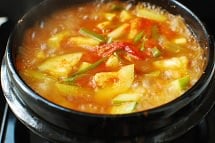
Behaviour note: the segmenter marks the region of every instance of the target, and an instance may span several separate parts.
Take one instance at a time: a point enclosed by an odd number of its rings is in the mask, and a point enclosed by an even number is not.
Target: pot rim
[[[8,66],[13,76],[13,77],[16,81],[26,93],[36,100],[41,102],[52,108],[59,110],[63,112],[82,115],[85,116],[97,117],[102,118],[106,117],[107,118],[116,118],[121,117],[138,116],[143,114],[146,116],[150,115],[161,114],[164,112],[168,111],[169,108],[175,108],[176,104],[177,105],[181,107],[176,110],[179,110],[186,105],[199,96],[198,94],[195,94],[197,89],[200,90],[208,85],[211,79],[214,74],[215,69],[215,65],[214,63],[215,59],[214,44],[212,39],[209,35],[207,31],[205,26],[195,14],[190,10],[182,4],[177,1],[173,0],[162,0],[174,7],[178,7],[185,12],[193,17],[194,20],[199,24],[202,29],[203,34],[204,32],[205,39],[208,41],[204,41],[208,47],[206,47],[207,49],[207,54],[206,52],[207,59],[206,66],[204,72],[196,83],[187,91],[179,97],[167,103],[152,109],[137,112],[126,114],[101,114],[84,112],[71,109],[61,106],[52,102],[41,96],[28,85],[26,83],[20,76],[17,71],[14,64],[13,57],[13,53],[12,49],[14,46],[13,41],[16,36],[17,29],[22,25],[23,21],[31,15],[31,12],[46,4],[47,2],[51,0],[45,0],[32,9],[23,16],[18,22],[14,30],[10,36],[7,44],[6,53],[6,57],[8,61]],[[170,113],[165,116],[168,116],[173,113]],[[197,88],[201,87],[201,89]]]

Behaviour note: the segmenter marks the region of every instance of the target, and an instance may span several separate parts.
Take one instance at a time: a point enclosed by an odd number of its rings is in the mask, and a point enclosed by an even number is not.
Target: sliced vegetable
[[[113,38],[111,39],[116,39],[124,35],[126,35],[127,31],[128,27],[129,29],[129,24],[127,23],[125,23],[121,25],[108,34],[107,36]]]
[[[163,15],[160,13],[153,10],[142,7],[137,7],[136,11],[136,15],[139,17],[140,17],[156,21],[161,22],[163,22],[167,20],[167,17],[164,15]]]
[[[39,70],[43,72],[47,73],[58,78],[61,77],[67,77],[74,67],[80,60],[83,54],[81,53],[71,53],[73,54],[69,54],[53,57],[48,59],[40,65],[38,67]]]
[[[138,34],[141,29],[140,28],[141,23],[142,23],[140,18],[136,18],[131,21],[130,22],[130,30],[128,34],[128,38],[130,39],[134,39],[134,37]]]
[[[93,79],[95,82],[97,87],[100,88],[105,88],[109,86],[111,86],[115,83],[114,82],[118,80],[118,73],[116,72],[99,72],[101,73],[97,73],[94,77]]]
[[[97,54],[100,56],[105,57],[111,55],[116,51],[119,50],[123,50],[128,53],[132,55],[133,55],[134,58],[139,59],[144,59],[149,56],[147,52],[139,51],[141,50],[135,47],[135,46],[130,43],[126,42],[115,42],[113,43],[104,44],[102,45],[97,47]]]
[[[116,79],[115,82],[112,82],[112,85],[104,83],[106,82],[101,83],[101,84],[103,88],[97,88],[95,98],[95,100],[99,102],[103,102],[111,99],[115,96],[122,93],[127,91],[131,86],[133,82],[134,78],[134,65],[132,64],[133,65],[128,65],[123,67],[117,72],[113,73],[113,76],[108,78]],[[103,73],[98,73],[94,76],[98,76],[102,77],[98,74],[102,74],[104,76],[106,75]],[[96,83],[101,82],[97,80]],[[107,76],[109,76],[108,74]],[[105,79],[104,81],[106,81]]]
[[[115,104],[121,104],[125,102],[134,102],[132,101],[137,102],[143,95],[144,94],[136,93],[123,93],[125,94],[120,94],[112,99],[112,103]]]
[[[70,37],[67,43],[73,45],[80,47],[86,48],[90,50],[96,50],[93,48],[101,43],[97,40],[91,38],[78,36],[79,37]]]
[[[109,44],[113,42],[113,38],[111,37],[110,36],[107,40],[107,44]]]
[[[91,65],[93,64],[86,62],[82,62],[78,70],[79,71],[81,71],[87,68]]]
[[[183,93],[184,90],[185,92],[185,90],[188,86],[190,81],[190,77],[188,76],[186,76],[175,80],[170,83],[168,88],[167,88],[169,92],[176,96],[177,96]]]
[[[143,42],[140,48],[138,48],[132,45],[128,46],[127,46],[123,49],[128,53],[132,55],[133,55],[134,58],[139,60],[143,60],[147,58],[147,57],[151,57],[151,54],[146,50],[145,49]]]
[[[58,83],[56,83],[56,86],[59,91],[63,93],[63,94],[77,96],[75,95],[81,94],[79,92],[81,91],[79,87],[77,86],[70,85]]]
[[[105,13],[104,15],[107,20],[111,21],[116,17],[116,13]]]
[[[55,84],[58,90],[59,91],[64,94],[68,96],[72,96],[83,95],[89,95],[90,93],[90,91],[84,88],[78,86],[63,84],[61,83],[57,83]]]
[[[135,112],[135,110],[137,103],[135,102],[125,102],[125,103],[118,105],[113,106],[110,112],[112,114],[121,114],[132,113],[134,110]]]
[[[123,49],[127,44],[120,42],[116,42],[112,43],[104,44],[102,45],[97,47],[97,53],[99,56],[106,57],[112,55],[115,51]]]
[[[161,54],[160,50],[156,47],[152,48],[151,50],[153,57],[159,57]]]
[[[75,80],[79,77],[83,76],[83,74],[84,74],[93,69],[94,69],[104,62],[107,58],[105,58],[107,57],[103,58],[99,60],[94,63],[89,65],[90,66],[86,66],[86,68],[84,68],[74,73],[69,77],[63,80],[66,82],[74,82],[74,80]]]
[[[105,64],[107,67],[113,67],[111,68],[118,67],[120,63],[118,62],[120,62],[117,56],[113,55],[111,55],[108,59]]]
[[[27,70],[24,70],[23,74],[26,76],[32,78],[30,79],[43,80],[50,78],[49,76],[41,72],[34,70],[29,70],[31,69]]]
[[[188,76],[184,76],[186,77],[183,77],[179,79],[178,78],[178,82],[180,86],[180,87],[182,90],[186,89],[189,84],[190,80],[190,77]]]
[[[135,42],[133,43],[136,43],[140,41],[143,37],[144,36],[144,32],[143,31],[139,33],[135,36],[133,41]]]
[[[111,22],[109,21],[105,21],[100,23],[97,25],[97,29],[98,28],[102,30],[104,30],[108,28],[111,24]]]
[[[50,37],[47,42],[47,46],[50,48],[59,48],[62,40],[67,37],[69,37],[70,33],[67,31],[62,31],[64,32],[60,32]]]
[[[120,18],[119,18],[121,22],[124,22],[132,18],[132,17],[131,13],[125,10],[122,10],[120,14]]]
[[[165,42],[163,46],[166,48],[164,49],[170,52],[175,53],[176,53],[180,52],[182,47],[179,45],[173,42],[168,42],[170,41],[166,42]]]
[[[79,31],[79,33],[83,35],[91,38],[103,43],[104,42],[106,41],[105,37],[102,35],[98,34],[95,32],[85,28],[81,28]]]
[[[182,37],[181,38],[177,38],[172,41],[176,44],[186,44],[187,42],[186,38]]]
[[[157,61],[153,62],[153,63],[157,68],[162,69],[179,69],[184,70],[182,69],[187,69],[188,63],[188,58],[186,56],[182,56],[180,57],[175,57],[168,59]]]

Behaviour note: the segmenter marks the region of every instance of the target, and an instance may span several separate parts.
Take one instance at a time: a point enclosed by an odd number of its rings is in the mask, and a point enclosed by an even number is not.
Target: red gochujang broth
[[[145,3],[133,4],[119,1],[101,2],[97,1],[78,6],[65,9],[54,13],[47,18],[39,21],[25,32],[21,49],[16,59],[16,67],[21,76],[27,84],[39,94],[50,101],[67,108],[85,112],[104,114],[121,114],[141,111],[154,108],[169,102],[173,100],[181,95],[194,85],[203,73],[205,63],[204,56],[204,50],[199,44],[181,16],[171,14],[161,8]]]

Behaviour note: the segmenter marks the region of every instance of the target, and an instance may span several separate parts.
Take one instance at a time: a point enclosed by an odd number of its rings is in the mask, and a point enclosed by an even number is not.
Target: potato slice
[[[156,68],[162,72],[163,72],[163,76],[168,79],[175,79],[185,76],[188,72],[188,62],[189,62],[187,57],[186,56],[182,56],[180,57],[175,57],[167,59],[157,61],[153,62],[153,64],[155,67]]]
[[[160,69],[187,69],[188,63],[188,58],[184,56],[180,56],[182,57],[175,57],[168,59],[161,60],[159,61],[155,61],[153,64],[154,66]]]
[[[71,54],[67,54],[50,58],[48,59],[44,62],[38,67],[40,71],[47,73],[53,76],[58,78],[61,77],[68,77],[69,74],[77,63],[79,62],[82,56],[82,53],[73,53]]]
[[[108,35],[109,38],[116,39],[124,35],[126,35],[127,31],[128,27],[129,29],[129,24],[127,23],[125,23],[121,25],[109,33],[108,33],[107,37]]]
[[[69,38],[68,42],[67,43],[67,44],[80,47],[90,50],[95,50],[94,47],[98,45],[99,45],[100,42],[97,40],[91,38],[78,36],[77,37],[73,37]]]

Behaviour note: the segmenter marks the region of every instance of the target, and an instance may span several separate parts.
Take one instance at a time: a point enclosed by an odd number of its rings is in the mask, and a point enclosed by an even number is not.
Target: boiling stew
[[[67,108],[79,111],[102,114],[123,114],[151,109],[167,103],[175,99],[180,96],[195,84],[203,73],[205,62],[204,55],[204,51],[184,20],[180,15],[174,15],[159,7],[144,2],[136,4],[128,2],[123,2],[118,1],[100,2],[96,1],[73,7],[68,8],[54,13],[47,18],[39,21],[25,32],[23,41],[16,59],[16,67],[19,73],[24,80],[33,90],[46,99],[52,102]]]

